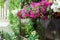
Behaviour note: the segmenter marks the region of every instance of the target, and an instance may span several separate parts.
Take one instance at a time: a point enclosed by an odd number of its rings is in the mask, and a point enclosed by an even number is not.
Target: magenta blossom
[[[40,3],[40,7],[41,5],[44,6],[48,6],[49,4],[49,2],[45,1],[41,1]]]
[[[42,14],[45,18],[43,19],[48,19],[48,15],[47,10],[49,7],[50,6],[53,4],[46,1],[47,0],[43,0],[40,2],[31,2],[30,7],[30,9],[29,10],[25,10],[28,9],[28,6],[24,6],[24,8],[19,12],[17,13],[19,14],[17,14],[19,18],[31,18],[35,19],[39,17],[42,17]],[[50,12],[49,9],[48,11]],[[46,15],[47,15],[47,16],[46,17]]]
[[[47,20],[48,20],[48,15],[46,15],[44,19]]]
[[[46,11],[46,9],[45,8],[42,8],[41,7],[40,12],[45,13]]]
[[[30,8],[35,8],[40,5],[40,2],[31,2],[30,6],[32,7]]]
[[[36,8],[38,6],[48,6],[53,4],[46,1],[47,0],[43,0],[40,2],[31,2],[30,6],[32,7],[30,8]]]
[[[20,15],[21,11],[20,10],[17,14],[17,15],[20,19],[22,17],[20,16],[21,14]]]
[[[21,13],[26,13],[27,12],[24,8],[23,10],[22,8]]]
[[[47,1],[45,0],[40,0],[43,1]]]
[[[31,18],[36,19],[36,16],[32,10],[30,10],[30,16]]]
[[[37,17],[40,17],[42,15],[39,13],[38,12]]]
[[[27,14],[25,15],[28,17],[31,15]]]
[[[27,11],[24,9],[22,9],[21,12],[22,15],[20,15],[24,18],[28,17],[26,15]]]
[[[27,16],[27,11],[23,9],[21,11],[17,13],[17,16],[20,18],[26,18],[27,17],[26,14]]]
[[[36,13],[39,13],[40,12],[40,8],[39,7],[36,11]]]

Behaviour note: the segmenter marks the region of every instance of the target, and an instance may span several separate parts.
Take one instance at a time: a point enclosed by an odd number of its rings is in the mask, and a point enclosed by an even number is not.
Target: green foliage
[[[41,1],[39,0],[9,0],[9,10],[14,10],[12,9],[21,8],[19,9],[24,8],[22,7],[26,4],[29,5],[32,1],[37,2]]]
[[[12,40],[10,35],[8,33],[4,33],[4,38],[7,40]]]
[[[16,35],[15,34],[10,32],[11,33],[5,32],[3,33],[5,40],[18,40]]]
[[[12,10],[20,7],[21,9],[21,0],[9,0],[9,10]]]
[[[29,36],[31,33],[34,29],[33,27],[33,23],[31,19],[30,19],[28,23],[25,24],[25,29],[26,33],[28,33]]]
[[[44,29],[43,25],[38,18],[36,21],[36,23],[38,26],[40,32],[39,36],[41,40],[44,40],[44,36],[43,38],[44,33]]]
[[[9,16],[10,24],[11,22],[11,27],[15,35],[12,36],[16,39],[13,40],[20,40],[19,37],[20,32],[19,31],[19,20],[15,14],[14,16],[11,12],[11,11],[19,8],[20,10],[21,8],[21,0],[9,0],[9,6],[8,4],[10,12]]]
[[[25,33],[29,36],[34,29],[33,27],[33,23],[31,19],[29,18],[25,19],[21,19],[21,28],[25,30]]]
[[[10,12],[9,18],[11,25],[11,27],[13,31],[15,33],[15,37],[16,35],[19,39],[19,21],[16,15],[14,15],[11,13]]]
[[[0,0],[0,6],[2,6],[3,8],[5,0]]]
[[[20,1],[26,4],[30,4],[30,2],[38,2],[42,0],[22,0]]]
[[[18,34],[19,32],[19,21],[17,17],[16,18],[16,14],[15,17],[11,12],[9,17],[11,25],[15,33]]]
[[[35,32],[37,31],[32,31],[29,37],[28,36],[28,40],[35,40],[39,38],[39,35]]]
[[[34,24],[33,20],[28,18],[29,20],[30,21],[26,20],[28,22],[21,25],[24,25],[25,32],[27,33],[26,36],[28,39],[29,40],[34,40],[39,38],[39,36],[37,32],[36,31],[33,26]],[[24,19],[23,18],[23,20],[24,20]],[[21,19],[21,21],[22,21],[22,20]]]

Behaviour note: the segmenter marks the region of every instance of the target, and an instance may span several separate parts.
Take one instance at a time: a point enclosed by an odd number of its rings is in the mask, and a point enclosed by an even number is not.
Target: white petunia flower
[[[52,8],[54,12],[60,12],[60,0],[54,0],[52,5],[51,8],[51,10]]]

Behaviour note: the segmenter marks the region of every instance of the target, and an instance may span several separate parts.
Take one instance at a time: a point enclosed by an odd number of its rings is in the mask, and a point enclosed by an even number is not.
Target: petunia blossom
[[[25,10],[28,9],[28,6],[24,6],[22,10],[19,12],[18,11],[18,16],[21,18],[31,18],[35,19],[39,17],[42,17],[42,15],[45,16],[45,19],[48,19],[48,15],[47,10],[47,8],[49,13],[49,9],[48,8],[52,5],[51,1],[50,3],[45,0],[43,0],[39,2],[32,2],[31,1],[30,8],[29,10]],[[41,15],[41,13],[42,13],[42,14]],[[47,16],[46,17],[46,15],[47,15]]]
[[[34,19],[36,18],[36,16],[32,10],[30,10],[30,17]]]
[[[21,13],[26,13],[26,11],[27,10],[23,9],[22,8]]]
[[[48,20],[48,15],[46,15],[44,19],[47,20]]]
[[[35,8],[40,5],[40,2],[31,2],[30,6],[32,7],[30,8]]]
[[[20,10],[17,14],[18,17],[21,18],[21,13],[20,15],[21,11]]]
[[[40,0],[43,1],[47,1],[45,0]]]

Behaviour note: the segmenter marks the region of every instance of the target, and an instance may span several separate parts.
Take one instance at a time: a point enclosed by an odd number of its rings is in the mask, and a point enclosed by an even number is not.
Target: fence
[[[0,21],[7,21],[8,19],[9,10],[8,9],[8,1],[6,0],[5,4],[4,2],[4,7],[1,7],[0,5]]]
[[[0,30],[1,28],[1,27],[5,27],[9,24],[8,17],[9,13],[8,6],[8,0],[6,0],[4,4],[4,7],[1,7],[0,5]],[[1,1],[2,0],[0,0],[0,1]]]

